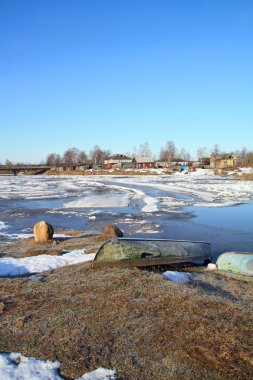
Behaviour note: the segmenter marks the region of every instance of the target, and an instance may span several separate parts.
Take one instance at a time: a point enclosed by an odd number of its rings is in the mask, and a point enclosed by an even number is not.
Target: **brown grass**
[[[246,180],[253,180],[253,174],[243,174],[239,176],[239,175],[234,176],[237,178],[235,179]]]
[[[193,285],[180,285],[164,280],[160,274],[144,271],[125,269],[92,270],[85,263],[44,273],[42,281],[21,278],[0,280],[0,351],[10,352],[19,351],[26,355],[42,359],[58,360],[62,361],[61,374],[71,378],[77,377],[100,366],[116,369],[118,377],[125,380],[210,379],[252,379],[252,347],[253,311],[252,299],[253,293],[252,284],[231,280],[212,273],[194,273],[195,280]]]

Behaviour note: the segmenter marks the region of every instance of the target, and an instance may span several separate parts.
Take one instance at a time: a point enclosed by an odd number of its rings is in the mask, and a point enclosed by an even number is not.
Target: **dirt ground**
[[[111,269],[91,269],[88,262],[41,273],[40,279],[18,278],[0,278],[0,352],[18,352],[41,359],[58,360],[62,362],[60,374],[68,379],[73,379],[99,367],[114,368],[119,379],[124,380],[211,379],[251,379],[253,371],[253,285],[249,283],[224,277],[219,274],[202,270],[192,274],[194,279],[192,284],[178,284],[165,280],[161,274],[142,270],[117,268]],[[46,247],[37,245],[32,241],[18,242],[5,248],[7,254],[17,257],[26,256],[25,251],[36,254],[45,253],[60,254],[63,249],[83,248],[85,244],[88,249],[94,250],[101,242],[99,236],[76,236],[74,232],[72,238],[56,242]],[[20,249],[15,255],[14,245]]]

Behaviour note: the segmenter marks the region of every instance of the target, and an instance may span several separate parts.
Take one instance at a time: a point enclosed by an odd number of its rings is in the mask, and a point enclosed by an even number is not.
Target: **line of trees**
[[[96,144],[93,149],[90,150],[88,154],[86,152],[75,147],[69,148],[61,155],[57,153],[51,153],[47,155],[46,159],[41,162],[41,163],[53,166],[57,166],[61,165],[72,166],[89,162],[96,165],[103,165],[105,159],[106,159],[112,155],[111,151],[107,149],[103,149]],[[170,163],[174,158],[183,160],[184,161],[191,161],[192,158],[189,152],[184,148],[178,149],[173,141],[167,141],[163,147],[161,147],[158,158],[154,156],[148,142],[140,144],[139,147],[134,146],[132,152],[126,152],[125,155],[130,157],[143,156],[149,156],[156,160]],[[227,152],[221,150],[218,144],[215,144],[212,149],[207,148],[206,146],[198,148],[196,154],[197,160],[202,160],[212,155],[217,156]],[[248,164],[253,165],[253,151],[247,150],[245,147],[240,150],[232,152],[237,156],[239,164]],[[14,163],[7,159],[4,165],[11,165]],[[22,165],[28,163],[18,162],[14,164]],[[116,153],[122,153],[121,151]]]
[[[74,147],[66,150],[62,156],[58,155],[60,154],[52,153],[48,154],[46,161],[46,165],[55,165],[55,166],[63,164],[67,166],[72,166],[77,164],[81,164],[85,163],[89,160],[96,165],[102,165],[105,159],[109,157],[111,153],[109,150],[105,150],[101,149],[97,144],[89,153],[89,156],[84,150],[80,150]]]
[[[48,154],[45,164],[50,165],[59,165],[63,164],[67,166],[72,166],[77,164],[81,164],[90,161],[96,165],[103,165],[105,159],[109,158],[113,153],[109,150],[100,148],[97,144],[88,154],[84,150],[80,150],[74,147],[66,150],[62,156],[58,155],[60,154],[52,153]],[[184,148],[179,150],[176,147],[173,141],[167,141],[165,146],[161,148],[158,160],[170,162],[173,157],[179,157],[186,161],[192,160],[191,159],[190,153],[185,150]],[[126,151],[125,155],[130,157],[145,156],[152,157],[155,159],[157,159],[152,153],[149,143],[146,142],[139,145],[139,147],[134,146],[132,153]]]

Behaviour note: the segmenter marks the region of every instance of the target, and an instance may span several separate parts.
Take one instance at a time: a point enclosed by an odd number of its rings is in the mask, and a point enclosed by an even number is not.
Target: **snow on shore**
[[[246,167],[244,168],[240,168],[240,169],[238,174],[242,173],[243,174],[253,174],[253,168],[251,167]]]
[[[26,357],[18,353],[13,353],[9,354],[3,353],[0,356],[0,379],[7,380],[63,380],[63,378],[59,375],[58,371],[60,367],[61,363],[57,361],[52,362],[48,360],[39,360],[32,357]],[[101,367],[96,370],[86,374],[76,379],[77,380],[116,380],[115,371],[107,369]]]
[[[61,256],[43,255],[22,258],[18,259],[9,257],[0,258],[0,277],[7,276],[16,276],[25,275],[31,273],[37,273],[52,269],[54,269],[65,266],[94,260],[95,254],[85,254],[85,248],[80,250],[73,250]]]
[[[24,239],[33,238],[34,236],[34,234],[30,233],[12,233],[14,234],[2,233],[0,231],[0,238],[8,239],[13,240],[20,239]],[[70,237],[70,235],[60,234],[54,234],[53,237],[55,238]]]
[[[186,272],[168,271],[167,271],[163,273],[163,277],[168,280],[178,283],[184,284],[189,283],[192,281],[192,276],[190,273]]]

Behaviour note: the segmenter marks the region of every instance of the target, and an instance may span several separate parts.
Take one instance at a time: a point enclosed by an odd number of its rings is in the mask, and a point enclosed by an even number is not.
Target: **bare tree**
[[[131,155],[133,158],[137,156],[138,154],[138,150],[136,146],[137,145],[134,145],[132,154]]]
[[[110,151],[108,150],[102,150],[97,144],[90,152],[89,154],[92,161],[95,165],[102,165],[104,164],[104,160],[108,158],[110,155]]]
[[[55,165],[57,166],[61,165],[63,161],[60,155],[58,154],[56,154],[55,161]]]
[[[243,161],[244,165],[248,165],[252,166],[253,164],[253,151],[248,151],[245,156]]]
[[[145,144],[140,144],[138,154],[140,156],[146,156],[150,157],[152,155],[151,150],[151,149],[148,142],[143,143]]]
[[[46,160],[46,164],[49,165],[55,165],[56,163],[56,153],[50,153],[52,154],[48,154]]]
[[[173,141],[167,141],[164,148],[162,147],[160,151],[160,159],[161,161],[165,161],[169,163],[169,165],[173,157],[175,157],[176,153],[176,149],[175,145]]]
[[[85,162],[87,159],[87,155],[85,151],[80,151],[78,155],[77,159],[79,163],[85,163]]]
[[[221,153],[219,144],[215,144],[212,150],[212,154],[213,156],[217,156]]]
[[[10,166],[14,164],[10,161],[11,160],[6,159],[5,164],[6,166]]]
[[[240,150],[237,150],[234,152],[236,156],[238,159],[238,163],[244,164],[246,160],[247,155],[251,153],[244,147]]]
[[[64,155],[63,156],[63,161],[65,165],[70,166],[76,165],[78,161],[78,156],[80,152],[77,148],[73,147],[65,151]]]
[[[202,161],[200,160],[209,156],[209,153],[207,147],[201,147],[197,149],[197,159],[200,161]]]
[[[185,150],[185,148],[182,148],[178,153],[179,157],[181,158],[185,161],[189,161],[191,160],[191,156],[190,153]]]

